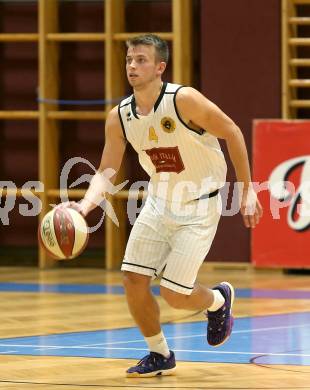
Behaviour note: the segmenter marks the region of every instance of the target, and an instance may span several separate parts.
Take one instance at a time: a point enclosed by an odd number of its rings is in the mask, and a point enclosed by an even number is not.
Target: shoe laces
[[[149,352],[151,353],[147,355],[142,358],[137,364],[137,366],[148,367],[156,367],[158,364],[160,360],[162,360],[166,359],[165,357],[155,352]]]

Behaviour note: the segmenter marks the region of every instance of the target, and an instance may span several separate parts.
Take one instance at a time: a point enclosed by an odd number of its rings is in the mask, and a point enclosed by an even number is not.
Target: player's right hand
[[[80,213],[81,215],[85,216],[88,214],[84,213],[81,202],[69,201],[66,202],[63,202],[56,206],[56,207],[61,209],[64,208],[72,208]]]

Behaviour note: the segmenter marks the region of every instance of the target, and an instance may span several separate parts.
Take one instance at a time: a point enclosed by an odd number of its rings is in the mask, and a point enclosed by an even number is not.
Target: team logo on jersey
[[[172,118],[168,117],[163,117],[161,120],[161,124],[162,130],[168,133],[172,133],[175,129],[176,126],[174,120]]]
[[[152,162],[156,169],[156,173],[165,172],[174,172],[178,174],[184,170],[185,168],[178,146],[174,147],[162,147],[149,149],[145,151],[150,158]]]
[[[158,143],[158,137],[155,130],[153,126],[152,125],[149,129],[149,141],[154,141]]]

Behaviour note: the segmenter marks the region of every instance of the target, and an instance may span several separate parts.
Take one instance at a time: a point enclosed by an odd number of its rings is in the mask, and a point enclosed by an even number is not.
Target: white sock
[[[207,310],[210,311],[216,311],[224,305],[225,301],[224,297],[223,296],[220,291],[216,289],[217,290],[212,290],[213,292],[214,300],[212,304]]]
[[[170,355],[170,352],[164,335],[162,331],[158,334],[150,337],[145,337],[145,340],[148,346],[150,351],[158,353],[166,357],[167,359]]]

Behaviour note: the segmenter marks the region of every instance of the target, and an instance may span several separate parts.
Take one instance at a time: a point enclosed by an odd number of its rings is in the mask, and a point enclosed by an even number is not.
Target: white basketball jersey
[[[196,199],[205,194],[211,193],[224,185],[226,177],[227,166],[217,138],[208,133],[207,129],[194,130],[183,121],[176,108],[176,94],[182,86],[169,83],[163,83],[161,92],[152,110],[148,115],[142,116],[137,113],[134,95],[122,100],[118,107],[119,115],[125,137],[131,144],[138,154],[140,163],[150,177],[150,181],[148,190],[151,195],[169,201],[185,202]]]

